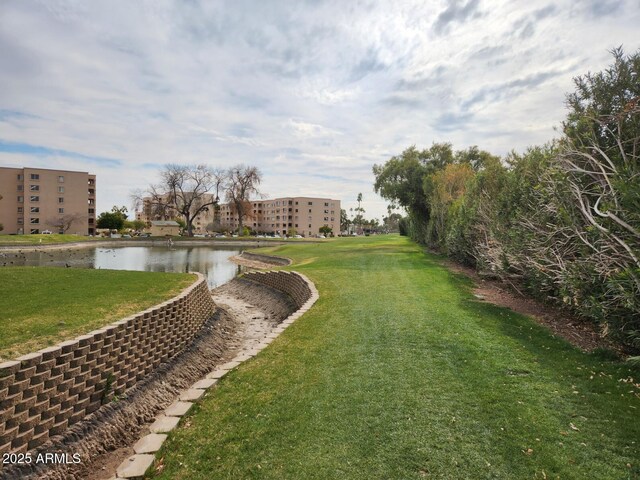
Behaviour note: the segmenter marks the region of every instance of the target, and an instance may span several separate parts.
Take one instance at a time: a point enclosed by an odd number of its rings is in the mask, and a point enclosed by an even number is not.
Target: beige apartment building
[[[84,235],[93,235],[95,231],[96,217],[96,176],[85,172],[31,168],[14,168],[0,167],[0,222],[3,226],[2,234],[36,234],[48,231],[55,233],[63,232]]]
[[[275,234],[284,235],[293,228],[297,234],[307,237],[320,235],[320,227],[327,226],[332,229],[333,235],[338,235],[340,231],[340,200],[312,197],[284,197],[267,200],[255,200],[250,202],[252,207],[251,211],[243,220],[243,224],[258,233]],[[220,222],[222,227],[232,230],[238,227],[238,217],[232,204],[223,204],[220,208]]]
[[[254,232],[264,234],[274,234],[283,235],[293,229],[299,234],[307,237],[319,235],[321,227],[328,226],[336,236],[340,231],[340,200],[314,197],[284,197],[267,200],[253,200],[248,213],[243,220],[243,225],[248,227]],[[197,234],[203,234],[209,231],[235,231],[238,226],[238,217],[232,204],[221,204],[217,213],[213,207],[195,217],[193,224],[193,232]],[[161,214],[154,214],[150,198],[144,198],[142,204],[142,209],[136,212],[136,218],[148,223],[154,220],[170,220],[175,218],[175,210],[169,209]]]

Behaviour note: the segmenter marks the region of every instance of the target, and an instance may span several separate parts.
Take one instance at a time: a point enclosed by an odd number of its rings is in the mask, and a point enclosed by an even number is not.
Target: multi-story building
[[[305,236],[315,236],[320,234],[320,228],[326,226],[330,228],[335,235],[340,233],[340,201],[335,199],[311,197],[282,197],[268,200],[253,200],[248,213],[243,220],[243,225],[258,233],[276,234],[283,235],[294,229],[297,234]],[[238,217],[232,204],[224,204],[220,206],[220,223],[222,227],[232,230],[238,227]]]
[[[37,168],[14,168],[0,167],[0,222],[3,226],[2,234],[38,234],[44,231],[72,233],[87,235],[94,235],[96,220],[96,176],[85,172],[43,169]]]
[[[242,224],[257,233],[284,235],[293,230],[298,234],[305,236],[315,236],[320,234],[320,228],[324,226],[331,228],[332,232],[337,235],[340,231],[340,200],[312,197],[283,197],[269,200],[251,200]],[[212,206],[195,217],[193,224],[193,233],[204,233],[208,230],[217,231],[232,231],[238,229],[238,216],[233,203],[221,204],[217,210]],[[143,199],[141,210],[136,212],[136,218],[143,221],[148,222],[155,220],[173,220],[176,216],[175,209],[170,208],[161,210],[153,207],[151,197]]]

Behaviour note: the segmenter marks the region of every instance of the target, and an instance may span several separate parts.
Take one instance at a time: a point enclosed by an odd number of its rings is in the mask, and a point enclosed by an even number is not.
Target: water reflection
[[[228,260],[230,256],[237,255],[241,250],[228,247],[208,247],[204,246],[186,247],[174,246],[170,248],[165,246],[151,247],[136,246],[115,248],[91,247],[50,251],[24,252],[5,252],[0,259],[0,265],[25,266],[49,266],[163,272],[200,272],[206,276],[211,289],[232,279],[241,271],[241,267]]]

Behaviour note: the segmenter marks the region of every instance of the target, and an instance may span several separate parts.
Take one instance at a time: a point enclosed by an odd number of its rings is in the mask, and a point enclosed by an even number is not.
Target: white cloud
[[[329,137],[337,135],[342,135],[342,133],[333,129],[316,124],[293,119],[289,119],[284,125],[286,129],[292,132],[295,136],[303,138],[308,138]]]

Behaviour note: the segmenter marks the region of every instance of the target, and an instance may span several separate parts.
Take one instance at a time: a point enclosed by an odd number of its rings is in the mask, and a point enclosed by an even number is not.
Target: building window
[[[39,213],[40,209],[39,207],[30,207],[30,213]]]
[[[60,183],[64,183],[64,176],[58,176],[58,182]]]
[[[30,219],[30,223],[33,224],[39,224],[39,218],[35,217],[31,218]]]
[[[17,174],[17,179],[18,181],[22,181],[23,179],[23,175],[21,174]]]
[[[328,201],[327,203],[326,201],[324,204],[325,207],[328,207],[329,205]]]
[[[30,179],[33,180],[39,180],[39,174],[30,174]]]
[[[64,198],[62,197],[58,197],[58,203],[64,203]]]
[[[88,202],[89,205],[93,205],[95,204],[95,200],[93,199],[89,199]]]
[[[93,224],[94,223],[94,219],[93,218],[89,218],[88,221],[89,224]]]
[[[23,185],[17,185],[17,191],[23,191]]]
[[[21,217],[20,216],[17,220],[17,222],[19,225],[23,225],[24,222],[22,221],[25,220]]]
[[[33,202],[39,202],[39,196],[30,196],[30,201]]]
[[[24,201],[24,197],[22,196],[17,196],[17,202],[19,203],[23,203]]]
[[[324,221],[326,222],[330,220],[329,219],[328,217],[324,217]]]
[[[308,205],[313,205],[313,203],[314,202],[310,201],[309,200]]]
[[[21,212],[22,214],[24,210],[23,207],[17,207],[17,212],[21,214]]]
[[[30,191],[39,191],[39,185],[30,185]]]
[[[95,209],[93,208],[89,208],[88,211],[89,214],[93,214],[95,213]]]
[[[309,223],[308,228],[312,228],[312,225],[310,224]]]
[[[311,213],[312,213],[312,209],[309,209],[308,212]]]
[[[63,186],[59,186],[58,189],[58,193],[64,193],[64,188]]]
[[[58,208],[58,213],[60,214],[64,214],[64,208]]]
[[[31,229],[30,232],[32,234],[38,234],[40,233],[39,229],[35,228],[37,229]]]
[[[89,189],[88,192],[89,195],[95,195],[95,190],[93,189]]]

